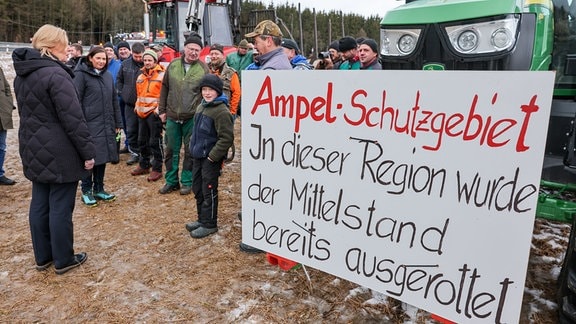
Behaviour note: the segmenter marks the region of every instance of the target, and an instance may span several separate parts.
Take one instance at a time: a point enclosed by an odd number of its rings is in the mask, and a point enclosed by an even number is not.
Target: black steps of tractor
[[[569,324],[576,323],[576,217],[573,219],[571,231],[569,238],[569,244],[565,256],[558,282],[559,286],[558,295],[559,323],[564,324]]]

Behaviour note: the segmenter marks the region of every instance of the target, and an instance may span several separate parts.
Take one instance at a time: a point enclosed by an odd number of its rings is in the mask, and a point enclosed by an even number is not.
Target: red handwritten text
[[[332,83],[328,83],[326,96],[322,97],[315,97],[310,100],[304,96],[296,96],[292,95],[284,96],[273,96],[272,90],[272,86],[270,77],[266,77],[261,88],[257,98],[251,111],[253,116],[260,107],[268,108],[270,116],[275,117],[282,117],[295,118],[295,132],[299,132],[300,126],[300,122],[304,119],[310,117],[316,122],[324,120],[329,124],[335,122],[336,118],[332,114]]]

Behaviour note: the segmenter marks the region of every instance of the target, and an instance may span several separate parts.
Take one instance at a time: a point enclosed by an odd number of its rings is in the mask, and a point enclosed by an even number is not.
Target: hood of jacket
[[[291,63],[293,64],[304,63],[308,64],[308,60],[302,55],[299,54],[292,58]]]
[[[203,98],[201,104],[205,107],[217,106],[218,105],[221,103],[224,103],[227,107],[229,104],[228,99],[226,95],[224,94],[221,95],[210,102],[206,102]]]
[[[73,71],[63,63],[46,56],[42,56],[38,50],[31,48],[17,48],[12,53],[12,57],[15,71],[16,75],[24,77],[33,72],[41,68],[48,67],[52,67],[59,66],[63,68],[71,77],[75,77]]]

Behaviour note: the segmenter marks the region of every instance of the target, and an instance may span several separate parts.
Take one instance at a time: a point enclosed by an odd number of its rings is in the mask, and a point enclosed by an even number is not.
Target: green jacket
[[[199,60],[192,63],[187,71],[185,71],[184,64],[184,57],[172,61],[166,69],[162,83],[159,106],[159,114],[165,113],[169,119],[177,121],[185,121],[193,118],[196,108],[202,99],[200,94],[196,89],[199,82],[203,75],[210,73],[207,65]]]
[[[241,71],[247,69],[245,68],[253,62],[253,54],[252,56],[253,50],[249,50],[246,55],[242,56],[240,56],[237,52],[231,53],[226,56],[226,61],[227,65],[237,71],[238,75],[241,81]]]
[[[360,70],[361,66],[361,62],[357,60],[346,60],[342,62],[343,63],[339,66],[339,70]]]
[[[13,129],[13,124],[12,115],[14,107],[14,103],[9,81],[6,79],[4,73],[0,67],[0,86],[4,85],[4,88],[0,90],[0,130],[4,130]]]

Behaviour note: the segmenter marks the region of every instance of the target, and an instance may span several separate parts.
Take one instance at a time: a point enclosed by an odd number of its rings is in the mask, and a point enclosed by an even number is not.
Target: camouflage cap
[[[246,36],[244,37],[251,38],[262,35],[273,36],[278,37],[282,37],[283,35],[278,25],[273,22],[274,21],[269,20],[265,20],[261,22],[260,22],[255,28],[253,32],[244,35]]]

